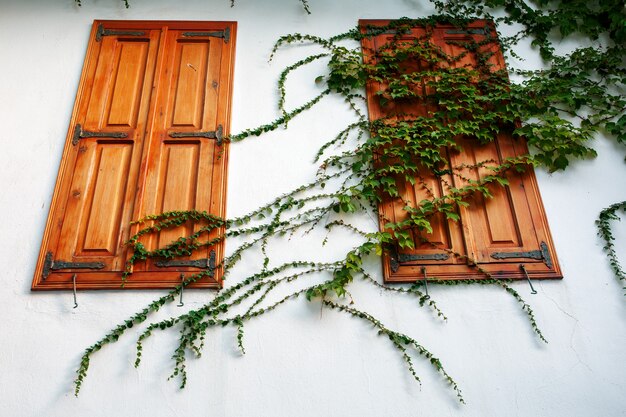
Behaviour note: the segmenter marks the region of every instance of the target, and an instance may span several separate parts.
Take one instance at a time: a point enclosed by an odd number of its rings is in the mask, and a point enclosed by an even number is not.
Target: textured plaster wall
[[[237,353],[234,330],[227,328],[209,333],[204,358],[189,361],[189,387],[180,392],[175,381],[167,382],[176,334],[164,333],[146,343],[143,367],[134,370],[133,334],[97,354],[79,399],[71,394],[74,369],[84,348],[161,293],[144,291],[78,293],[79,308],[72,309],[72,293],[31,293],[29,288],[56,176],[92,19],[236,20],[239,24],[232,117],[232,132],[269,121],[277,115],[275,81],[281,68],[306,52],[290,46],[270,66],[266,59],[277,36],[296,31],[327,36],[353,27],[359,18],[421,17],[432,13],[428,3],[409,0],[310,0],[313,15],[305,15],[297,0],[239,0],[233,9],[227,0],[132,0],[128,11],[116,0],[86,0],[80,9],[70,0],[24,2],[0,0],[0,119],[2,147],[0,154],[0,260],[2,279],[0,299],[0,417],[37,416],[320,416],[626,416],[626,302],[603,257],[593,223],[601,208],[625,198],[624,151],[605,139],[597,141],[598,158],[577,163],[565,174],[537,174],[565,280],[535,283],[539,293],[532,296],[526,283],[514,284],[534,309],[549,344],[539,343],[515,301],[501,290],[489,288],[431,288],[431,293],[450,319],[445,324],[411,298],[393,297],[357,284],[351,292],[357,306],[370,308],[389,327],[407,332],[437,354],[462,388],[468,405],[459,405],[440,377],[418,358],[415,362],[423,384],[415,383],[391,345],[365,324],[301,299],[246,327],[247,355]],[[229,171],[228,214],[240,215],[312,178],[317,168],[311,163],[314,150],[343,126],[347,114],[339,100],[326,99],[318,109],[292,122],[288,130],[232,146]],[[323,249],[318,238],[294,238],[271,247],[275,259],[299,259],[315,252],[320,259],[332,259],[351,245],[350,235],[340,236]],[[302,103],[319,91],[312,81],[320,69],[313,67],[288,83],[290,107]],[[616,224],[619,254],[626,263],[626,223]],[[197,307],[213,293],[186,292],[186,307]],[[233,273],[233,280],[255,270],[249,261]],[[181,313],[174,305],[167,307],[161,317]],[[540,64],[528,49],[526,66]],[[380,266],[373,262],[370,269],[378,274]]]

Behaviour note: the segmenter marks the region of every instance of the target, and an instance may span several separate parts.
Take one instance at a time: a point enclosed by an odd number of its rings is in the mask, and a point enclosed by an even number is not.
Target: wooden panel
[[[85,232],[80,234],[84,244],[79,246],[79,254],[85,254],[92,252],[107,252],[107,254],[114,255],[119,242],[120,222],[123,207],[122,203],[127,190],[128,178],[133,144],[110,144],[104,143],[98,145],[97,154],[97,161],[93,166],[95,173],[91,176],[92,184],[88,187],[92,189],[86,222],[86,226],[81,228]]]
[[[127,138],[82,138],[76,146],[71,143],[72,135],[68,139],[63,160],[68,162],[60,176],[70,185],[53,198],[61,202],[55,210],[51,207],[51,215],[57,216],[58,234],[51,234],[50,249],[56,259],[71,260],[78,259],[82,262],[104,262],[107,270],[121,271],[125,263],[125,251],[121,251],[124,241],[129,235],[128,231],[134,200],[134,188],[141,159],[143,136],[151,94],[151,82],[155,69],[159,32],[154,32],[145,37],[131,41],[122,41],[114,36],[106,37],[97,45],[93,45],[87,61],[95,64],[87,67],[87,84],[77,98],[78,113],[76,122],[82,125],[84,130],[104,134],[108,131],[127,134]],[[113,126],[107,124],[111,119],[119,123]],[[74,122],[70,127],[70,134],[74,132]]]
[[[223,105],[224,99],[224,93],[226,88],[225,81],[222,75],[224,68],[224,60],[228,55],[224,53],[225,51],[216,44],[215,40],[209,40],[208,61],[208,72],[206,78],[204,92],[204,100],[205,106],[202,121],[203,129],[215,130],[220,121],[224,116],[224,109]]]
[[[168,137],[171,130],[185,130],[193,132],[216,130],[222,124],[224,135],[228,135],[229,127],[236,26],[234,22],[95,21],[93,27],[52,203],[32,286],[36,290],[71,289],[74,274],[78,289],[119,289],[129,250],[123,244],[140,226],[130,226],[130,221],[166,210],[195,208],[223,216],[225,208],[226,166],[228,155],[227,143],[218,148],[215,139],[179,138]],[[157,269],[150,261],[147,265],[137,265],[125,288],[171,288],[180,282],[180,272],[190,268]],[[57,261],[86,263],[99,268],[52,269],[44,276],[43,272],[48,253]],[[71,143],[78,123],[84,132],[111,133],[111,137],[81,138],[77,146]],[[220,32],[230,30],[229,41],[216,37],[184,37],[184,31]],[[213,277],[197,282],[194,287],[219,287],[220,270]],[[190,225],[187,230],[161,234],[161,241],[168,241],[192,230]],[[96,39],[98,24],[114,32]],[[214,247],[218,264],[223,256],[223,244]],[[115,30],[140,32],[136,36],[115,34]],[[207,258],[208,250],[196,256]],[[122,133],[125,137],[114,137],[112,133]]]
[[[488,238],[489,246],[500,246],[505,247],[520,246],[521,240],[519,236],[519,229],[516,215],[511,198],[511,191],[509,187],[503,187],[497,184],[493,184],[488,186],[493,198],[486,199],[482,196],[476,196],[483,200],[481,204],[477,205],[482,212],[481,216],[484,220],[488,233],[485,237]],[[485,162],[492,160],[502,162],[497,147],[497,143],[493,143],[486,145],[473,147],[475,163]],[[475,175],[481,179],[493,173],[485,167],[479,167]]]
[[[473,239],[478,247],[484,248],[484,255],[491,249],[522,246],[520,235],[517,215],[522,213],[517,213],[511,197],[511,191],[509,187],[503,187],[498,184],[490,184],[488,188],[494,198],[486,198],[481,194],[477,193],[471,197],[469,208],[463,209],[464,217],[474,232]],[[498,142],[493,142],[482,146],[469,138],[460,142],[464,152],[454,154],[453,160],[455,165],[472,167],[461,170],[460,175],[465,178],[479,181],[494,172],[486,168],[501,163],[503,159],[499,151]],[[455,178],[455,184],[459,187],[467,185],[465,181]],[[511,174],[509,180],[519,181]],[[476,168],[479,164],[486,165]]]
[[[108,116],[107,125],[134,126],[136,123],[137,114],[145,75],[145,66],[147,58],[148,46],[146,42],[119,42],[116,49],[119,55],[112,82],[112,86],[107,110]]]
[[[92,183],[92,177],[95,171],[91,168],[95,165],[97,158],[97,153],[94,148],[93,144],[88,144],[82,143],[79,149],[79,153],[75,161],[74,174],[72,178],[71,187],[66,197],[64,213],[60,213],[58,224],[60,231],[53,252],[57,259],[71,259],[75,254],[77,245],[78,231],[76,226],[82,222],[82,218],[86,208],[88,200],[86,197],[88,190],[88,184]]]
[[[462,254],[466,254],[462,230],[462,223],[451,220],[447,220],[443,214],[437,213],[430,218],[432,233],[424,230],[413,229],[411,232],[414,244],[414,249],[404,248],[397,248],[399,255],[424,255],[445,254],[449,251],[455,250]],[[391,220],[395,222],[403,221],[408,218],[408,213],[404,210],[404,206],[417,207],[419,202],[425,199],[437,198],[443,196],[445,185],[426,170],[421,169],[414,185],[404,181],[404,190],[400,198],[390,200],[384,207],[383,212],[386,217],[391,212]],[[455,264],[463,261],[451,256],[445,260],[427,260],[420,263],[427,264],[440,265]],[[446,174],[445,179],[447,183],[451,183],[451,177]]]
[[[94,76],[93,85],[84,124],[86,130],[98,130],[108,126],[121,127],[136,127],[137,118],[146,76],[151,75],[152,71],[146,73],[146,68],[150,47],[156,52],[154,42],[147,39],[138,39],[131,41],[120,41],[115,37],[105,37],[102,41],[102,46]]]
[[[166,143],[162,151],[160,182],[163,188],[159,194],[160,199],[158,212],[163,212],[177,210],[187,210],[196,208],[196,193],[198,177],[198,162],[200,143]],[[158,247],[162,247],[182,236],[188,236],[192,233],[189,225],[161,231],[158,237]]]
[[[173,96],[174,104],[171,126],[191,126],[197,128],[201,126],[204,103],[204,95],[206,84],[206,77],[208,62],[207,58],[209,46],[208,42],[187,42],[178,42],[176,62],[177,62],[176,91]]]
[[[481,264],[481,268],[494,276],[510,278],[524,278],[518,264],[525,263],[531,278],[561,278],[560,272],[533,173],[531,168],[526,173],[507,172],[510,186],[488,185],[494,198],[490,199],[477,194],[471,197],[470,208],[458,208],[461,220],[454,224],[440,215],[432,217],[433,233],[414,233],[416,250],[398,250],[398,254],[384,253],[383,268],[386,280],[400,282],[413,281],[422,274],[421,267],[427,266],[428,276],[443,279],[464,279],[485,276],[481,271],[466,264],[465,255]],[[506,158],[527,154],[526,144],[521,140],[513,139],[509,129],[503,126],[502,131],[493,143],[482,145],[471,138],[459,138],[463,152],[450,152],[450,164],[460,175],[444,177],[442,182],[420,171],[416,187],[407,186],[401,199],[387,199],[380,204],[381,228],[388,220],[403,220],[408,216],[402,209],[404,202],[416,206],[421,199],[440,196],[447,183],[461,188],[466,182],[463,178],[477,180],[493,173],[486,167],[461,167],[487,161],[501,162]],[[476,53],[468,53],[459,43],[470,41],[479,42],[479,51],[492,53],[488,62],[494,71],[505,69],[503,57],[496,42],[481,42],[485,39],[484,28],[495,34],[492,22],[478,20],[461,30],[450,25],[439,25],[427,29],[418,26],[400,38],[402,42],[416,40],[431,42],[449,55],[459,57],[456,61],[438,63],[443,69],[448,65],[471,68],[476,67]],[[371,81],[367,87],[368,109],[371,120],[387,117],[397,112],[423,116],[433,109],[418,100],[408,100],[398,105],[381,105],[377,92],[387,86]],[[459,254],[454,260],[409,262],[390,267],[396,255],[432,255],[438,248]],[[362,41],[366,61],[375,62],[375,53],[394,38],[392,34],[382,34]],[[506,253],[537,251],[543,241],[547,245],[550,261],[525,257],[496,259],[492,256],[497,252]],[[390,21],[377,21],[361,20],[360,27],[386,25]],[[420,71],[428,68],[424,63],[415,62],[407,66],[407,71]],[[418,88],[425,91],[424,85]]]
[[[499,263],[511,262],[510,259],[495,260],[491,255],[497,251],[524,252],[539,249],[540,242],[537,238],[526,198],[526,192],[523,186],[523,176],[516,172],[510,172],[507,176],[511,186],[504,187],[494,184],[488,186],[493,198],[486,198],[481,195],[474,195],[468,209],[463,209],[464,219],[471,229],[471,238],[475,247],[472,258],[483,263]],[[500,164],[505,158],[517,156],[513,148],[513,139],[509,128],[502,126],[502,132],[493,143],[482,145],[470,138],[461,139],[461,144],[464,151],[453,158],[456,164],[476,165],[490,161]],[[441,28],[436,30],[432,39],[449,55],[461,58],[452,64],[456,67],[474,68],[478,60],[475,52],[468,53],[461,45],[463,42],[482,41],[485,36],[474,34],[450,34],[451,30]],[[480,52],[491,52],[489,63],[493,71],[506,70],[502,55],[494,42],[481,45]],[[466,178],[481,179],[493,172],[486,167],[465,170],[463,174]],[[523,259],[524,262],[541,262],[541,260]],[[487,22],[475,26],[492,27]],[[458,186],[464,185],[463,181],[456,179]],[[492,167],[495,163],[489,163]]]
[[[496,252],[524,252],[538,250],[542,241],[537,232],[544,228],[540,223],[534,221],[529,202],[529,198],[539,198],[532,195],[535,191],[532,186],[525,186],[530,180],[529,172],[521,173],[510,171],[507,176],[509,183],[507,187],[493,185],[491,189],[502,194],[485,202],[482,216],[478,210],[469,212],[472,222],[478,224],[477,230],[474,234],[474,239],[478,247],[482,248],[476,255],[478,261],[491,263],[504,262],[511,262],[511,259],[495,260],[491,255]],[[502,156],[498,159],[515,156],[513,143],[514,139],[507,133],[499,135],[497,142]],[[530,263],[543,261],[528,259],[518,259],[514,262]],[[483,149],[487,147],[478,147],[475,149]],[[484,171],[478,175],[484,175]]]
[[[450,226],[441,213],[438,213],[432,217],[431,224],[433,232],[421,231],[414,230],[414,243],[416,249],[431,250],[433,245],[442,248],[452,249],[452,239],[450,235]],[[410,195],[406,202],[412,207],[417,207],[418,203],[424,199],[437,198],[441,197],[444,193],[444,189],[443,185],[438,179],[431,175],[426,176],[424,172],[419,179],[415,186],[411,186],[409,191]]]
[[[454,250],[462,254],[466,253],[461,223],[446,219],[444,215],[439,213],[432,216],[431,220],[432,233],[415,229],[411,231],[415,249],[403,248],[396,248],[398,257],[408,259],[413,255],[448,255],[448,251]],[[444,191],[444,184],[426,169],[421,168],[416,178],[415,186],[401,179],[401,198],[388,199],[379,205],[380,223],[381,229],[389,221],[398,222],[406,219],[409,215],[403,208],[407,205],[415,207],[422,200],[442,196]],[[432,106],[416,100],[382,102],[376,92],[388,88],[384,83],[372,82],[368,86],[368,109],[371,120],[382,118],[402,118],[420,116],[426,116],[433,110]],[[370,39],[363,39],[364,49],[372,52],[379,50],[394,39],[394,35],[384,34]],[[404,72],[415,72],[429,70],[429,65],[423,60],[418,61],[410,58],[399,65]],[[423,28],[415,28],[411,33],[398,38],[399,42],[410,45],[427,35]],[[451,256],[444,260],[431,260],[419,261],[419,265],[446,265],[463,263],[464,260]],[[432,93],[423,81],[413,88],[417,96]],[[399,262],[404,266],[416,265],[415,261]],[[451,184],[451,178],[448,174],[443,177],[447,184]],[[386,275],[391,273],[387,268]],[[373,55],[369,55],[369,59],[373,59]]]
[[[176,131],[190,132],[213,131],[217,129],[217,112],[218,104],[216,91],[221,69],[221,41],[214,38],[198,39],[191,39],[183,37],[180,32],[171,31],[168,40],[174,45],[173,54],[173,65],[176,70],[172,71],[166,113],[163,118],[163,129],[168,132]],[[194,209],[220,215],[221,213],[211,206],[211,198],[219,196],[212,187],[212,183],[220,178],[213,178],[216,140],[207,138],[190,141],[189,137],[175,140],[170,139],[165,141],[160,151],[166,154],[167,163],[162,159],[162,173],[159,179],[155,195],[157,199],[157,212]],[[149,248],[162,247],[180,237],[191,235],[199,226],[184,225],[175,229],[161,231]],[[193,258],[209,257],[208,249],[205,254],[197,253]]]
[[[127,238],[133,209],[135,186],[141,158],[143,136],[147,120],[160,35],[160,31],[146,31],[144,35],[132,41],[122,41],[116,36],[104,37],[100,43],[95,41],[96,22],[93,27],[74,109],[71,119],[56,186],[33,282],[33,289],[72,289],[71,278],[75,273],[80,276],[79,288],[84,288],[90,279],[109,271],[120,274],[125,265],[126,253],[123,243]],[[53,271],[44,279],[44,262],[49,252],[54,260],[84,263],[102,263],[105,267],[97,270],[69,269]],[[79,123],[85,131],[105,134],[109,131],[126,134],[126,138],[81,138],[73,145],[75,128]],[[107,126],[108,120],[113,120],[121,125]]]
[[[87,57],[97,62],[92,74],[89,74],[85,93],[90,93],[84,103],[76,103],[82,105],[80,118],[84,128],[95,130],[99,130],[103,124],[103,119],[108,98],[112,85],[113,80],[111,76],[117,66],[116,57],[116,38],[105,38],[102,42],[94,46],[95,52],[93,57]]]
[[[230,59],[229,55],[224,53],[223,40],[209,37],[188,39],[180,31],[170,30],[167,35],[167,53],[164,57],[167,66],[175,69],[165,75],[166,81],[157,101],[157,106],[163,110],[156,119],[149,152],[145,154],[145,164],[151,168],[147,173],[138,217],[166,211],[195,209],[224,217],[225,160],[227,156],[225,144],[218,145],[216,138],[174,137],[170,134],[192,134],[200,132],[215,132],[219,125],[225,126],[225,115],[223,111],[229,96],[228,74],[225,70],[223,59]],[[200,228],[202,224],[180,226],[175,229],[163,230],[156,236],[146,236],[142,241],[146,247],[152,250],[163,247],[181,236],[188,236]],[[223,254],[223,243],[193,254],[192,259],[208,258],[212,250],[216,251],[218,262]],[[152,261],[137,266],[137,270],[163,272]],[[203,235],[202,240],[217,237],[220,231],[215,231],[209,236]],[[177,268],[177,270],[189,270],[189,268]]]
[[[416,100],[408,100],[404,101],[398,100],[382,101],[374,92],[386,90],[388,86],[385,83],[370,81],[368,85],[368,91],[372,92],[371,96],[368,100],[368,108],[372,121],[384,117],[403,117],[397,115],[420,116],[424,116],[428,114],[429,107],[423,103]],[[384,47],[390,42],[393,42],[396,38],[392,35],[385,34],[372,38],[367,38],[363,40],[364,49],[372,54]],[[400,68],[407,72],[415,72],[427,70],[428,66],[425,62],[412,59],[409,59],[399,64]],[[398,37],[397,41],[409,45],[425,35],[424,29],[415,29],[409,34]],[[420,95],[427,91],[425,84],[423,82],[415,86],[413,90],[416,94]],[[374,59],[373,54],[370,59]]]

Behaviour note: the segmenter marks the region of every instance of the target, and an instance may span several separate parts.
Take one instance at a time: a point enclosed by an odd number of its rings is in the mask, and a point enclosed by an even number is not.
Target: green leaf
[[[553,162],[554,171],[555,170],[563,170],[569,165],[569,161],[568,160],[565,156],[561,155],[560,156],[556,158]]]

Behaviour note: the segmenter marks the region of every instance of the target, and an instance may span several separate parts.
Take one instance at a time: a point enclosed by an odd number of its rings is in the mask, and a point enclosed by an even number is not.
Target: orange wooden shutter
[[[33,289],[71,289],[74,273],[78,288],[119,288],[128,253],[125,242],[131,234],[130,221],[162,211],[196,209],[223,217],[225,209],[227,147],[220,139],[228,133],[235,32],[235,24],[228,22],[193,22],[95,21],[91,36],[78,93],[33,283]],[[172,266],[139,265],[126,284],[126,288],[167,288],[179,283],[181,272],[199,270],[179,263]],[[223,255],[223,242],[197,254],[196,258],[219,263]],[[167,244],[175,237],[188,234],[189,230],[166,231],[150,242],[150,249]],[[199,282],[196,286],[219,286],[219,276],[217,272],[213,278]]]
[[[166,43],[170,46],[165,57],[164,87],[160,92],[157,102],[158,114],[153,125],[154,132],[147,155],[147,163],[151,168],[147,170],[141,203],[137,217],[174,210],[187,210],[192,209],[223,215],[225,203],[225,188],[227,156],[222,140],[228,120],[230,92],[229,79],[232,54],[224,48],[224,40],[206,34],[211,31],[169,30]],[[182,236],[188,236],[201,226],[197,224],[164,231],[145,240],[144,244],[150,250],[162,247]],[[135,271],[150,271],[149,277],[195,270],[181,266],[182,260],[178,260],[171,266],[164,266],[163,262],[148,261],[146,265],[138,265]],[[223,257],[223,243],[196,253],[188,260],[214,262]],[[208,239],[216,237],[218,233],[214,232]]]
[[[523,263],[531,278],[560,278],[561,274],[548,228],[535,177],[531,168],[524,173],[508,173],[510,186],[489,186],[495,198],[486,199],[481,195],[474,195],[468,208],[458,207],[459,221],[455,222],[438,215],[432,218],[433,233],[414,232],[415,249],[394,248],[384,255],[383,269],[386,281],[407,282],[422,278],[424,266],[428,276],[444,279],[457,279],[485,277],[478,269],[467,265],[466,256],[475,261],[481,269],[496,277],[517,278],[525,277],[519,265]],[[399,41],[412,41],[422,38],[440,48],[449,56],[462,56],[454,66],[475,66],[476,52],[467,53],[458,43],[472,39],[480,42],[488,31],[495,30],[490,22],[479,20],[462,29],[440,23],[431,28],[413,27],[410,32],[399,36]],[[463,151],[447,150],[451,166],[475,165],[479,162],[492,160],[498,163],[509,157],[528,154],[524,139],[514,139],[510,131],[503,130],[493,142],[483,145],[470,138],[459,138]],[[429,197],[428,192],[439,197],[448,183],[461,188],[465,182],[457,176],[443,176],[443,182],[424,170],[420,174],[424,183],[417,182],[415,186],[408,183],[404,184],[402,199],[414,206],[421,200]],[[376,92],[385,87],[371,82],[367,89],[369,115],[372,121],[398,112],[426,115],[420,103],[413,102],[410,109],[382,106]],[[407,217],[402,200],[389,198],[379,206],[381,229],[389,221],[398,221]],[[362,40],[366,59],[375,60],[375,53],[392,40],[395,33],[387,33]],[[496,41],[481,45],[481,52],[492,52],[489,62],[494,70],[505,69],[504,59]],[[485,168],[467,168],[462,176],[469,179],[477,179],[489,174]],[[388,25],[389,21],[374,20],[361,21],[361,27]]]

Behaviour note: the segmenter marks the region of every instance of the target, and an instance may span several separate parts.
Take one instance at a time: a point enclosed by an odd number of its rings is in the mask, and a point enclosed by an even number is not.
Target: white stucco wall
[[[238,32],[232,119],[232,132],[267,122],[277,116],[275,82],[281,67],[307,52],[289,46],[270,66],[266,61],[273,42],[280,35],[297,31],[327,36],[352,28],[359,18],[421,17],[432,13],[429,3],[410,0],[310,0],[313,15],[306,15],[297,0],[239,0],[233,9],[227,0],[132,0],[128,11],[116,0],[86,0],[80,9],[69,0],[27,2],[0,0],[0,117],[2,148],[0,155],[0,261],[2,276],[0,299],[0,417],[37,416],[319,416],[626,416],[626,300],[608,267],[593,223],[600,209],[625,198],[624,151],[605,139],[597,141],[598,158],[577,163],[564,174],[536,173],[565,280],[535,283],[539,293],[533,297],[524,281],[514,285],[535,310],[538,322],[550,343],[540,344],[516,302],[499,289],[466,287],[429,289],[450,320],[444,324],[410,297],[390,296],[357,283],[351,292],[357,306],[370,308],[388,327],[407,332],[439,356],[464,393],[468,405],[459,405],[441,378],[419,358],[414,359],[423,384],[415,384],[396,351],[365,324],[300,299],[247,326],[245,357],[237,353],[234,329],[210,331],[203,359],[188,361],[189,383],[185,390],[178,390],[176,381],[167,381],[176,333],[163,333],[146,343],[142,368],[133,369],[135,333],[95,355],[80,397],[74,399],[71,381],[83,349],[161,293],[153,291],[79,292],[79,308],[73,309],[71,292],[31,293],[30,285],[82,65],[92,19],[237,20]],[[314,150],[345,123],[341,102],[329,98],[316,111],[291,122],[290,129],[231,146],[227,211],[230,216],[242,214],[312,178],[317,168],[311,163]],[[322,250],[316,240],[293,240],[273,247],[276,258],[299,258],[308,250],[330,259],[351,243],[345,238]],[[310,77],[301,83],[296,79],[288,85],[292,107],[318,92]],[[619,254],[626,263],[626,221],[615,226]],[[186,307],[197,307],[214,293],[187,291]],[[175,305],[166,307],[161,318],[181,312]],[[239,273],[249,272],[254,265],[243,263]],[[528,54],[528,65],[539,65],[535,57]]]

